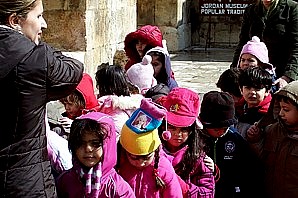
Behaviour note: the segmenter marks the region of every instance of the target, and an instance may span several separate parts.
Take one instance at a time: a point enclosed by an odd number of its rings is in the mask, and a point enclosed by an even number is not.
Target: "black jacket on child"
[[[225,135],[217,139],[209,136],[205,134],[205,138],[207,154],[209,156],[214,160],[214,162],[218,167],[220,171],[220,177],[215,187],[215,198],[252,198],[263,197],[262,190],[263,192],[263,176],[262,167],[257,158],[250,149],[248,143],[244,140],[240,134],[238,134],[235,128],[230,127]]]

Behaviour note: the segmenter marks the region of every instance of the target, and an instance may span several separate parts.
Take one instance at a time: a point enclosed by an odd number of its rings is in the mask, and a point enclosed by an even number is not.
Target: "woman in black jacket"
[[[45,107],[46,103],[52,100],[56,100],[66,96],[75,90],[82,77],[83,69],[82,63],[74,59],[65,56],[59,51],[55,50],[46,44],[39,41],[43,30],[47,25],[42,15],[43,11],[42,0],[0,0],[0,94],[1,92],[0,102],[0,197],[28,197],[32,198],[49,197],[56,197],[55,187],[47,155],[45,127]]]
[[[298,80],[298,3],[292,0],[258,0],[257,3],[251,5],[246,8],[243,19],[238,45],[235,51],[233,61],[231,67],[236,67],[239,60],[239,56],[243,46],[254,36],[258,36],[267,46],[269,54],[269,60],[276,69],[277,80],[274,82],[280,87],[282,87],[291,81]]]

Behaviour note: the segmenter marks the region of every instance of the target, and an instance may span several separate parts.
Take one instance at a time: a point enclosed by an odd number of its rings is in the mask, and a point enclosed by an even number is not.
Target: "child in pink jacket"
[[[203,150],[204,144],[196,128],[201,126],[201,124],[197,118],[198,116],[200,103],[198,94],[186,88],[176,87],[162,100],[162,105],[168,110],[167,115],[167,125],[163,125],[160,129],[164,129],[167,126],[170,133],[168,136],[162,139],[167,139],[167,141],[163,141],[163,146],[164,150],[172,159],[172,164],[176,172],[189,187],[189,191],[185,192],[184,191],[185,197],[200,198],[213,198],[215,186],[214,175],[213,173],[216,173],[215,167],[212,159],[206,155]],[[160,130],[160,135],[165,136],[166,134]]]
[[[115,170],[113,167],[116,165],[116,150],[115,127],[112,119],[108,115],[97,112],[91,112],[81,116],[73,121],[71,128],[69,139],[69,149],[71,150],[73,159],[73,168],[63,173],[58,177],[56,186],[59,197],[68,198],[79,198],[86,197],[95,198],[112,197],[135,198],[134,194],[131,188]]]
[[[152,103],[150,99],[143,99],[140,108],[135,111],[131,117],[124,125],[120,137],[119,149],[122,153],[118,153],[119,160],[118,164],[119,174],[129,183],[137,198],[157,198],[161,197],[168,198],[182,198],[182,193],[178,178],[170,162],[162,151],[157,128],[159,127],[166,113],[165,109],[160,109]]]
[[[124,70],[120,66],[105,64],[101,64],[97,72],[95,77],[96,81],[96,85],[99,91],[98,98],[99,106],[98,111],[109,115],[113,118],[115,124],[117,136],[116,135],[117,142],[121,132],[122,127],[126,121],[137,108],[139,108],[142,98],[145,98],[140,94],[130,94],[128,83],[125,77]]]

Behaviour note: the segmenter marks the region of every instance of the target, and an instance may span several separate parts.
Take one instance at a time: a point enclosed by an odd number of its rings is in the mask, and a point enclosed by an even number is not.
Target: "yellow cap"
[[[156,129],[153,130],[145,133],[137,133],[133,131],[125,124],[124,125],[121,132],[120,138],[120,142],[123,148],[128,152],[134,155],[147,155],[152,152],[156,150],[161,143],[158,133],[158,130]]]

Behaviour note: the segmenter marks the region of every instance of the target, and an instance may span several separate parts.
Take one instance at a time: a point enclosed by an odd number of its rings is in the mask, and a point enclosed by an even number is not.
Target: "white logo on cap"
[[[233,141],[229,141],[225,143],[225,148],[226,152],[230,153],[234,152],[235,148],[235,143]]]

